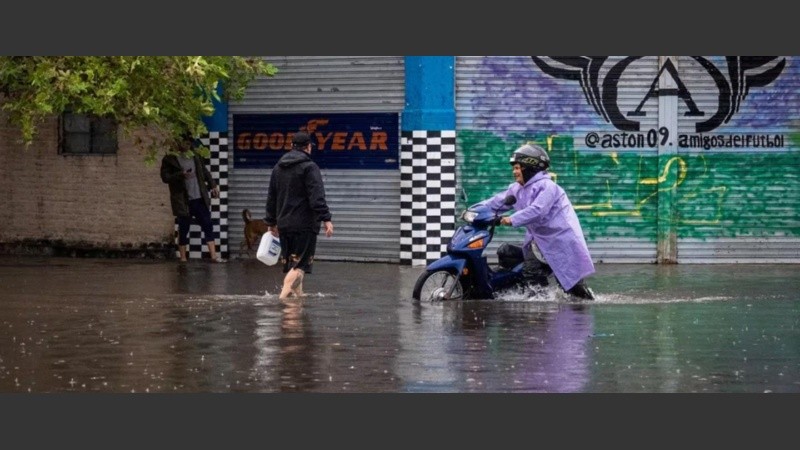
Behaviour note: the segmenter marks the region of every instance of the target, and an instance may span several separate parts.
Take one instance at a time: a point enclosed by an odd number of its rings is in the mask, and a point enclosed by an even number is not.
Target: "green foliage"
[[[218,86],[228,99],[242,99],[246,85],[257,76],[273,76],[278,70],[258,57],[218,56],[1,56],[0,61],[0,91],[3,95],[2,107],[9,112],[10,121],[19,127],[26,146],[30,145],[37,131],[37,124],[47,117],[67,111],[114,118],[127,135],[135,136],[136,144],[145,151],[148,164],[154,162],[160,150],[167,151],[185,132],[197,137],[208,132],[201,118],[214,113],[213,99],[219,100]],[[144,136],[131,132],[144,127],[157,130]],[[208,148],[198,151],[207,155]]]

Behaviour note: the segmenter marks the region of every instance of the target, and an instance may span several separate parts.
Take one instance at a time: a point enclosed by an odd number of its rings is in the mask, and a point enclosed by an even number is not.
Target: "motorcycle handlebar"
[[[490,236],[493,238],[496,226],[502,225],[501,224],[502,217],[500,216],[495,216],[491,223],[490,230]]]

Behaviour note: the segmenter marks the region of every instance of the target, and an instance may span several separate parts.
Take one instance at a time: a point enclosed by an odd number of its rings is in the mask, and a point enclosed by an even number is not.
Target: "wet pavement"
[[[308,296],[302,305],[283,305],[277,297],[283,273],[254,259],[215,264],[200,260],[183,264],[173,261],[1,256],[0,261],[0,392],[655,392],[800,392],[800,272],[796,265],[682,265],[676,266],[599,264],[589,283],[599,298],[595,302],[574,303],[553,288],[525,294],[508,294],[493,300],[412,304],[411,289],[422,268],[383,264],[319,261],[304,283]]]

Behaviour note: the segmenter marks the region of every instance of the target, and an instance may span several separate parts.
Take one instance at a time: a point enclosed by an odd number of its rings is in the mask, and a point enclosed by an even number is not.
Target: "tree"
[[[156,160],[159,150],[170,148],[172,143],[186,133],[198,137],[208,132],[201,118],[214,113],[214,100],[220,101],[219,89],[227,99],[242,99],[246,85],[257,76],[273,76],[278,70],[258,57],[220,56],[2,56],[0,60],[0,91],[3,95],[2,108],[8,111],[10,122],[20,128],[23,142],[29,147],[37,131],[37,126],[47,117],[67,112],[113,118],[129,136],[142,127],[154,127],[158,133],[135,133],[135,140],[146,152],[145,161],[151,163]],[[208,157],[208,148],[203,148],[199,152]]]

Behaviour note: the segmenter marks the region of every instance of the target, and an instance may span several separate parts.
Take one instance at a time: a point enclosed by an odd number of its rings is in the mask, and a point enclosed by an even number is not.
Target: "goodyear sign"
[[[336,169],[399,169],[399,115],[395,113],[338,113],[334,114],[233,114],[233,163],[236,168],[272,168],[281,156],[291,149],[292,136],[299,131],[307,131],[311,137],[313,145],[311,157],[321,168]]]

